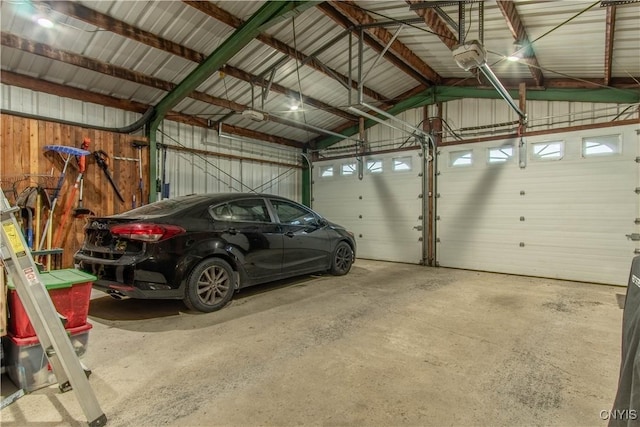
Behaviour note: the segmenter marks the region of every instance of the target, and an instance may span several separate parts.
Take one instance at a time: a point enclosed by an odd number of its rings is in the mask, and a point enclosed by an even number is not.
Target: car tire
[[[354,256],[352,248],[346,242],[342,241],[343,242],[339,242],[334,251],[332,258],[332,262],[330,270],[331,274],[338,276],[347,274],[350,270],[353,263],[353,258]]]
[[[202,312],[212,312],[220,309],[226,305],[231,299],[235,290],[234,275],[232,268],[226,261],[218,258],[210,258],[198,263],[189,276],[186,287],[184,301],[185,305],[190,309]]]

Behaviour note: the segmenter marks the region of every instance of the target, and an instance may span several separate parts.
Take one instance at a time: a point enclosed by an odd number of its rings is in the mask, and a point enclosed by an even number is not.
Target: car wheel
[[[205,312],[212,312],[220,309],[232,298],[235,288],[233,270],[227,262],[218,258],[209,258],[198,264],[191,273],[188,278],[184,300],[185,305],[190,309]]]
[[[338,276],[347,274],[350,270],[353,263],[353,251],[350,246],[345,242],[343,241],[338,243],[333,255],[331,268],[330,270],[331,274]]]

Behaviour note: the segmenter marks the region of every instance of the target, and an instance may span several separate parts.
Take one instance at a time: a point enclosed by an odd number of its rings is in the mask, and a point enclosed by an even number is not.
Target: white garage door
[[[358,179],[358,167],[355,158],[315,162],[313,172],[313,208],[324,216],[354,232],[358,244],[357,253],[358,258],[414,263],[420,263],[422,259],[422,176],[422,158],[417,151],[406,151],[396,153],[365,157],[363,161],[363,180]]]
[[[630,265],[638,244],[625,236],[640,231],[636,218],[640,218],[637,190],[640,186],[637,161],[639,142],[636,125],[526,138],[524,148],[518,148],[518,141],[496,141],[488,143],[442,147],[438,160],[439,171],[437,209],[437,261],[442,266],[622,285],[627,283]],[[521,152],[525,164],[519,164]]]

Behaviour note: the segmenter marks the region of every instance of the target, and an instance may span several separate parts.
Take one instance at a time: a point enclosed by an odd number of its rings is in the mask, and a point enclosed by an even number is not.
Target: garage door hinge
[[[639,253],[640,255],[640,249],[635,249],[634,252],[634,254],[638,255]]]
[[[635,192],[637,193],[635,194],[640,194],[640,187],[636,187]]]
[[[414,226],[413,228],[419,231],[422,231],[423,230],[423,226],[419,225],[418,226]]]
[[[640,163],[640,157],[636,157],[635,159],[636,163]]]
[[[638,233],[631,233],[626,235],[627,238],[633,241],[640,241],[640,234]]]
[[[636,218],[634,221],[635,224],[640,224],[640,218]]]

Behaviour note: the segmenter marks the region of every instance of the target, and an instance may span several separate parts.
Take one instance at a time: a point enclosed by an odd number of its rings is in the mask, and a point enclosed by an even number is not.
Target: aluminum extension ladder
[[[106,425],[107,419],[101,409],[82,366],[76,354],[47,290],[41,280],[38,270],[14,215],[19,208],[10,206],[3,192],[0,191],[2,197],[0,205],[0,214],[2,225],[0,232],[0,252],[2,261],[13,283],[56,377],[61,393],[73,389],[90,426],[95,427]]]

